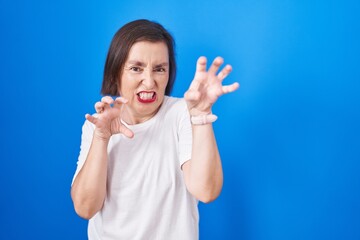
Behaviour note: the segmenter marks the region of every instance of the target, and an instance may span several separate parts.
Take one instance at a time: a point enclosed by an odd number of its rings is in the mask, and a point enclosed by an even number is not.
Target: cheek
[[[124,96],[125,95],[129,97],[133,95],[134,95],[135,91],[136,93],[136,88],[134,88],[130,86],[127,86],[121,90],[124,92],[122,92]]]
[[[161,87],[165,89],[166,88],[169,81],[169,76],[162,76],[162,78],[160,82]]]
[[[124,73],[121,83],[120,87],[121,85],[120,91],[122,94],[123,95],[128,95],[126,96],[132,95],[136,90],[138,86],[138,82],[140,82],[135,78]]]

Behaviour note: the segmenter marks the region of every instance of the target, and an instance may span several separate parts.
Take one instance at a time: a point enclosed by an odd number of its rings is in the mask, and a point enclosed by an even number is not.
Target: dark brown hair
[[[104,95],[119,96],[119,83],[120,85],[119,77],[121,77],[126,59],[133,44],[140,41],[159,42],[163,42],[168,46],[169,62],[169,78],[167,86],[165,90],[165,95],[170,95],[176,76],[175,45],[174,39],[164,27],[158,23],[148,20],[142,19],[130,22],[126,24],[116,32],[112,40],[108,53],[104,69],[104,73],[101,92]]]

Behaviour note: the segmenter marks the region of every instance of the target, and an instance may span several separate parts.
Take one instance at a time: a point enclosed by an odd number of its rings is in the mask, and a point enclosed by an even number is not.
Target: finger
[[[120,129],[123,134],[127,137],[129,138],[133,138],[134,134],[133,132],[124,125],[121,125]]]
[[[102,96],[101,102],[105,103],[104,104],[104,110],[109,109],[111,104],[113,104],[114,101],[112,97],[108,96],[104,96],[103,98]]]
[[[200,78],[195,77],[193,81],[191,83],[189,89],[194,90],[192,91],[196,91],[200,89],[202,83],[203,82],[199,80],[204,79],[200,77]]]
[[[95,105],[95,109],[97,113],[102,113],[104,110],[104,106],[106,105],[102,102],[97,102]]]
[[[206,57],[202,56],[198,58],[196,67],[196,71],[199,72],[206,72],[206,69],[207,61]]]
[[[95,125],[96,125],[97,119],[97,118],[89,114],[86,114],[85,117],[86,119]]]
[[[101,102],[107,103],[108,104],[112,104],[114,101],[112,97],[108,96],[104,96],[103,98],[102,96]]]
[[[195,90],[199,90],[202,83],[205,78],[203,75],[206,74],[206,69],[207,61],[206,57],[202,56],[200,57],[199,57],[197,61],[196,70],[195,74],[194,79],[191,83],[189,89]]]
[[[222,86],[222,89],[224,94],[232,92],[238,89],[240,85],[238,85],[240,84],[236,82],[230,85]]]
[[[218,76],[217,74],[219,80],[222,82],[229,74],[232,70],[232,69],[231,65],[227,65],[219,72]]]
[[[212,75],[216,75],[217,71],[218,73],[219,68],[223,63],[224,61],[222,57],[216,57],[210,67],[208,73]]]
[[[122,105],[122,104],[126,104],[128,101],[128,100],[122,97],[118,97],[115,99],[114,106],[114,107],[120,109]]]

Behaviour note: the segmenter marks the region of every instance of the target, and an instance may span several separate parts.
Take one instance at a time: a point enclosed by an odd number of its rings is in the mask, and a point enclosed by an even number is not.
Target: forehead
[[[157,42],[141,41],[133,44],[129,52],[127,59],[127,61],[135,61],[133,60],[140,61],[157,61],[168,62],[169,60],[169,56],[168,49],[167,45],[163,42]]]

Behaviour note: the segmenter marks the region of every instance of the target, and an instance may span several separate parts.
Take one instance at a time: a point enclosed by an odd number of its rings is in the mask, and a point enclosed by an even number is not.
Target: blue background
[[[1,190],[0,239],[86,239],[86,222],[75,215],[69,193],[71,182],[76,166],[84,114],[93,111],[93,105],[100,97],[99,93],[105,56],[112,37],[119,27],[129,21],[142,18],[159,21],[174,35],[177,43],[178,76],[173,96],[182,96],[193,77],[197,56],[204,55],[211,59],[218,55],[224,56],[226,62],[232,64],[234,71],[224,82],[240,81],[241,87],[236,93],[222,97],[212,110],[220,117],[214,125],[223,162],[225,181],[221,196],[213,203],[200,205],[200,239],[284,240],[293,239],[360,239],[360,112],[360,2],[348,0],[291,0],[175,1],[50,1],[0,0],[0,89],[1,165],[0,184]]]

